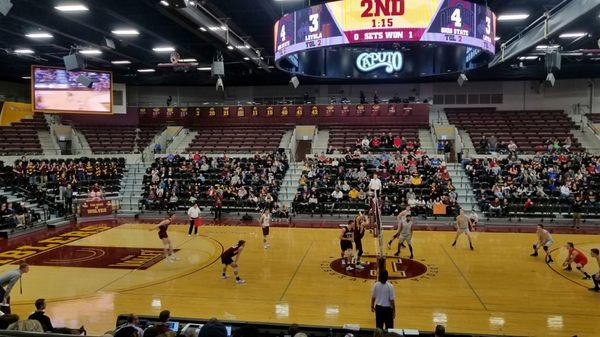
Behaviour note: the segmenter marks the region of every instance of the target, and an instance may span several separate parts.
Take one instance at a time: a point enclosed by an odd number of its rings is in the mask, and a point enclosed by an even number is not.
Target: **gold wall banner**
[[[12,123],[17,122],[25,118],[32,117],[33,115],[32,105],[28,103],[8,102],[4,102],[2,109],[0,113],[0,126],[7,126]]]

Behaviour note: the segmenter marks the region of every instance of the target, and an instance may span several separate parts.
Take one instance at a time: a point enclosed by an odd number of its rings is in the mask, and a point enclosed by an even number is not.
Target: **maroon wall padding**
[[[125,126],[137,126],[139,123],[138,109],[128,109],[126,114],[99,115],[89,114],[61,114],[62,121],[64,124],[73,125],[100,126],[110,126],[114,125]]]
[[[202,127],[209,126],[286,125],[318,125],[322,126],[333,125],[420,125],[427,126],[429,121],[429,104],[361,104],[357,105],[289,105],[255,106],[203,107],[132,107],[128,108],[128,114],[138,112],[141,125],[178,125]]]

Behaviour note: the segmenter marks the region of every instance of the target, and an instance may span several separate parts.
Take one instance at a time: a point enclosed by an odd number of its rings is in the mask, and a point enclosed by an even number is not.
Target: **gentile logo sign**
[[[397,51],[391,52],[369,52],[363,53],[358,56],[356,60],[356,67],[362,72],[370,72],[381,67],[385,67],[385,71],[389,74],[402,70],[403,66],[403,57],[402,53]]]

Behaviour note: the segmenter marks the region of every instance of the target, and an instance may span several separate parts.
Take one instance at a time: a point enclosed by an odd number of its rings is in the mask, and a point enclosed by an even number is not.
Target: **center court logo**
[[[386,269],[389,273],[389,280],[393,283],[409,279],[413,281],[418,281],[432,278],[436,276],[438,272],[437,266],[428,265],[420,261],[395,257],[387,257],[386,262]],[[342,259],[339,258],[332,261],[323,262],[321,265],[322,270],[333,276],[343,279],[348,279],[356,281],[370,282],[377,279],[377,257],[373,255],[366,255],[361,258],[364,265],[364,269],[356,269],[352,271],[347,271],[342,263]]]
[[[375,52],[363,53],[358,56],[356,60],[356,67],[362,72],[370,72],[379,68],[385,67],[385,72],[389,74],[402,70],[403,66],[403,54],[397,51],[392,52]]]

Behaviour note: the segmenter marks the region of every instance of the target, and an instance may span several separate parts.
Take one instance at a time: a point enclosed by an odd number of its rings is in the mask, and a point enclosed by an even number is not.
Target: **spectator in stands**
[[[497,138],[493,135],[491,135],[487,140],[487,148],[489,152],[496,152],[498,143]]]
[[[344,196],[342,191],[338,188],[336,188],[332,193],[331,195],[333,199],[337,202],[340,202]]]
[[[366,101],[366,97],[363,91],[361,89],[360,94],[360,104],[364,104],[368,103]]]
[[[155,325],[156,329],[156,330],[159,335],[164,334],[168,337],[173,337],[176,333],[168,326],[167,322],[170,320],[171,314],[169,310],[164,310],[159,313],[159,318],[158,316],[159,323]]]
[[[8,326],[7,330],[17,331],[30,332],[44,332],[42,327],[39,321],[35,320],[31,320],[29,319],[27,320],[20,320]]]
[[[19,321],[19,316],[15,314],[3,314],[5,315],[0,315],[0,330],[5,330],[11,325]]]
[[[65,211],[68,215],[73,213],[73,206],[72,208],[73,202],[73,189],[71,184],[67,184],[67,186],[64,193],[64,203]]]
[[[160,144],[161,143],[155,143],[154,148],[154,153],[156,154],[160,154],[162,150],[162,148]]]
[[[207,323],[203,325],[199,332],[198,337],[228,337],[227,331],[225,326],[215,318],[211,318]]]
[[[489,207],[490,215],[497,216],[495,217],[500,217],[502,214],[502,204],[499,198],[497,197],[489,203]]]
[[[125,328],[132,328],[136,330],[134,331],[137,331],[139,337],[141,337],[144,335],[144,331],[139,327],[140,321],[139,323],[139,318],[138,316],[134,314],[130,314],[127,318],[127,322],[119,327],[115,330],[115,335],[120,329]]]
[[[446,335],[446,330],[444,326],[442,325],[437,325],[434,332],[434,337],[445,337]]]
[[[45,299],[38,299],[35,302],[36,311],[30,315],[28,319],[31,320],[36,320],[40,323],[42,327],[44,332],[51,332],[65,334],[71,334],[76,335],[85,334],[85,329],[82,325],[79,329],[61,328],[55,328],[52,323],[50,317],[46,316],[44,311],[46,307]]]
[[[380,101],[377,90],[375,90],[373,96],[373,103],[375,104],[379,104],[380,102]]]
[[[142,337],[139,332],[135,327],[131,326],[127,326],[119,329],[114,332],[113,337]]]

